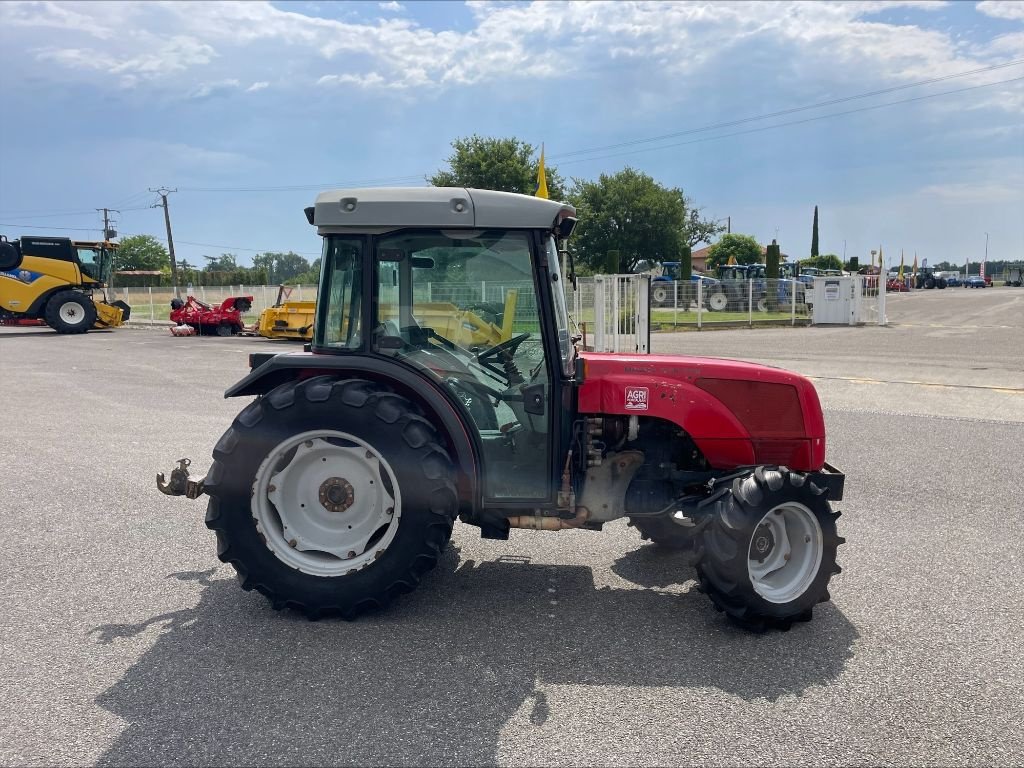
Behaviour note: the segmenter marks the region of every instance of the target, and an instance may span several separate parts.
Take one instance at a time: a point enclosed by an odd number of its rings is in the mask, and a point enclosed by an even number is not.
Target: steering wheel
[[[477,355],[477,362],[484,367],[493,372],[498,374],[504,378],[508,378],[505,371],[496,364],[496,360],[499,356],[504,360],[510,360],[520,345],[531,337],[531,333],[523,333],[498,344]]]

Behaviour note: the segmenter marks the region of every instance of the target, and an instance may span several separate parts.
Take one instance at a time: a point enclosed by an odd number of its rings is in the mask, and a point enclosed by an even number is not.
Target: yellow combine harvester
[[[413,312],[419,324],[433,329],[442,336],[463,347],[492,346],[511,338],[518,293],[516,290],[508,290],[504,306],[461,308],[450,302],[421,302],[413,305]],[[312,341],[316,306],[314,300],[291,300],[292,286],[280,286],[275,305],[264,310],[260,315],[256,330],[260,337]],[[382,310],[381,320],[397,319],[396,314],[389,315],[387,310]]]
[[[83,333],[93,328],[118,327],[128,320],[131,308],[122,301],[108,302],[103,290],[109,283],[117,244],[104,241],[78,241],[57,237],[25,237],[11,241],[0,235],[0,318],[15,321],[43,321],[59,333],[72,334]]]

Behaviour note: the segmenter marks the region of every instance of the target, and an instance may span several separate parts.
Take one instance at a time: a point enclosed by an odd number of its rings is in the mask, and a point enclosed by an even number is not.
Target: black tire
[[[697,568],[702,589],[711,599],[717,610],[724,612],[733,623],[754,631],[773,629],[788,630],[793,622],[811,620],[813,605],[829,600],[828,585],[832,575],[842,572],[836,562],[837,547],[845,541],[836,534],[836,521],[840,513],[833,513],[826,499],[826,489],[815,486],[802,473],[759,467],[747,476],[734,480],[730,491],[716,505],[712,519],[703,532],[703,557]],[[821,532],[821,559],[816,571],[802,592],[787,602],[773,602],[765,599],[753,586],[748,566],[757,533],[766,515],[785,503],[796,503],[812,513]]]
[[[173,298],[170,303],[171,309],[173,310],[177,310],[181,309],[184,305],[184,301],[179,298]]]
[[[433,568],[450,537],[458,506],[453,465],[435,430],[410,401],[378,384],[363,380],[319,376],[302,381],[283,384],[245,408],[217,444],[205,486],[210,498],[205,524],[217,534],[219,559],[234,566],[243,589],[261,591],[276,609],[291,607],[313,619],[335,614],[350,620],[365,612],[387,606],[395,597],[413,590],[424,574]],[[328,576],[311,575],[286,564],[273,553],[256,524],[251,505],[252,486],[261,462],[284,440],[308,430],[336,428],[359,438],[387,459],[402,497],[401,517],[392,542],[370,564],[346,575]]]
[[[669,288],[663,284],[655,283],[651,288],[651,303],[657,306],[662,306],[669,303]]]
[[[78,334],[85,333],[93,327],[97,318],[97,313],[95,305],[89,297],[77,291],[68,290],[56,293],[47,302],[44,313],[44,319],[49,326],[59,333],[64,334]]]
[[[14,243],[4,240],[0,242],[0,270],[4,271],[16,269],[20,266],[22,259],[22,255],[18,247]]]
[[[672,550],[683,550],[693,548],[697,541],[691,529],[687,529],[674,522],[667,517],[632,517],[628,519],[628,524],[637,529],[642,540],[651,542],[659,547]]]
[[[235,332],[235,326],[228,323],[222,323],[216,327],[216,335],[224,337],[232,336]]]
[[[932,278],[927,278],[924,282],[924,289],[934,289],[936,284]]]
[[[246,298],[239,298],[234,302],[234,306],[236,310],[242,313],[246,313],[251,309],[252,305],[250,301]]]

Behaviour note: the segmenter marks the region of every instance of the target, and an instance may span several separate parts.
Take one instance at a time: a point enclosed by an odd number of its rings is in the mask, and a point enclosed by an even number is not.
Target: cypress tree
[[[814,211],[811,247],[811,257],[817,257],[819,253],[818,216],[818,207],[816,204]]]

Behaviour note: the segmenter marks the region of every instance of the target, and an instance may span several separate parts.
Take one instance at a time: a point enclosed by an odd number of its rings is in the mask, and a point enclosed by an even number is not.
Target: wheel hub
[[[354,502],[354,488],[346,479],[335,477],[330,477],[322,483],[319,490],[319,501],[324,508],[331,512],[340,513],[346,511]]]
[[[768,525],[761,525],[756,529],[751,542],[750,555],[750,559],[762,562],[770,555],[775,546],[776,541],[771,529]]]

